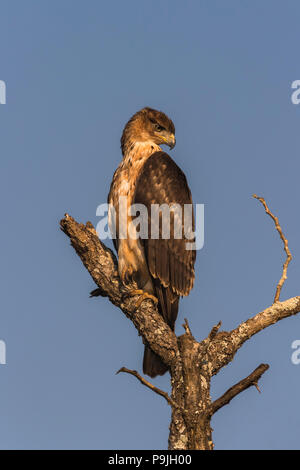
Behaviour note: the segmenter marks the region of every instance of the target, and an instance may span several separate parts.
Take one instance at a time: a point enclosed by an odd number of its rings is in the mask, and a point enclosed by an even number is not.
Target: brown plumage
[[[144,108],[133,116],[125,126],[121,140],[123,159],[115,173],[111,185],[108,201],[116,209],[116,239],[114,243],[118,253],[118,264],[120,277],[125,285],[130,289],[138,288],[158,298],[158,310],[170,327],[174,330],[178,311],[179,297],[188,295],[193,285],[194,279],[194,266],[196,251],[186,250],[186,240],[183,235],[179,240],[174,237],[174,228],[183,232],[178,215],[171,212],[170,223],[170,239],[162,239],[161,213],[158,222],[157,228],[159,235],[158,239],[151,238],[151,204],[178,204],[182,209],[185,204],[192,204],[191,194],[184,174],[168,154],[161,150],[160,144],[168,144],[172,149],[175,144],[175,128],[173,123],[164,113],[148,108]],[[127,209],[133,204],[143,204],[148,210],[148,238],[143,240],[130,238],[120,239],[118,219],[120,210],[124,212],[124,207],[119,207],[119,196],[127,196]],[[143,369],[145,373],[152,377],[164,374],[168,368],[153,351],[146,345],[144,354]],[[110,216],[110,223],[111,229],[113,224]],[[128,216],[128,223],[133,219]]]

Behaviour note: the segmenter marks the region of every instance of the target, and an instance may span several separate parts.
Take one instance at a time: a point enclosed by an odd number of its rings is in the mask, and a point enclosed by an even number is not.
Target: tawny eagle
[[[177,221],[175,214],[170,220],[170,238],[166,239],[162,237],[161,224],[159,228],[159,238],[151,238],[151,204],[178,204],[183,208],[185,204],[192,204],[191,194],[185,175],[169,155],[161,150],[160,145],[166,144],[172,149],[175,145],[175,128],[173,122],[162,112],[146,107],[133,115],[124,128],[121,140],[121,146],[123,158],[114,174],[108,198],[108,203],[114,207],[116,216],[116,224],[114,228],[116,236],[114,242],[118,255],[118,268],[122,282],[130,289],[133,285],[140,290],[135,291],[157,300],[158,310],[173,331],[178,312],[179,297],[188,295],[193,286],[194,280],[194,264],[196,256],[196,251],[186,249],[186,241],[185,234],[193,230],[193,220],[187,230],[182,230],[182,237],[176,239],[174,235]],[[148,210],[149,235],[146,239],[126,237],[120,237],[118,220],[120,208],[119,201],[120,196],[127,196],[127,207],[125,211],[133,204],[143,204]],[[152,377],[166,373],[167,367],[148,345],[145,345],[143,368],[144,373]]]

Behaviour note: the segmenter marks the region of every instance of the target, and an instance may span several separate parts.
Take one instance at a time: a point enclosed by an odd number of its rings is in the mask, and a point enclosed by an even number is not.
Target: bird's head
[[[134,114],[125,127],[122,135],[121,142],[122,153],[124,154],[135,142],[151,142],[158,145],[167,144],[171,149],[176,145],[175,134],[175,127],[172,121],[165,113],[146,107]]]

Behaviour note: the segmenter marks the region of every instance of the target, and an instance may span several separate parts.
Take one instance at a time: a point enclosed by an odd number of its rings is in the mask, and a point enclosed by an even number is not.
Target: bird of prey
[[[149,232],[151,225],[151,205],[176,204],[183,208],[185,204],[192,204],[191,193],[184,174],[168,154],[162,151],[160,145],[165,144],[172,149],[175,145],[175,128],[173,122],[162,112],[146,107],[134,114],[125,126],[121,139],[121,146],[123,158],[114,174],[108,197],[108,203],[114,207],[116,217],[114,242],[118,255],[118,268],[120,277],[124,285],[132,289],[132,295],[141,294],[143,299],[149,297],[157,301],[158,311],[173,331],[178,311],[179,297],[188,295],[193,286],[194,280],[194,264],[196,256],[196,250],[186,250],[186,239],[182,229],[182,238],[175,238],[174,231],[179,220],[174,213],[170,219],[170,235],[167,239],[162,236],[161,218],[159,221],[159,238],[151,238],[151,233],[144,239],[129,236],[121,237],[119,224],[120,196],[127,197],[125,211],[133,204],[143,204],[148,210]],[[164,374],[168,368],[146,343],[144,352],[143,369],[144,373],[152,377]],[[193,231],[193,217],[190,226],[184,233]]]

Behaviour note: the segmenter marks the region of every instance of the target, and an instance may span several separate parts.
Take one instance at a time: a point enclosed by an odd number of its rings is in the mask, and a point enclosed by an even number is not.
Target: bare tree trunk
[[[137,372],[123,367],[118,371],[132,374],[143,384],[166,399],[172,409],[169,439],[169,449],[187,449],[212,450],[214,446],[212,439],[211,419],[215,412],[228,403],[239,393],[251,386],[258,388],[258,381],[269,366],[262,363],[248,376],[229,389],[217,401],[211,402],[210,389],[211,378],[223,367],[232,361],[239,348],[255,334],[282,319],[300,312],[300,296],[282,302],[278,301],[282,286],[286,278],[287,268],[291,258],[287,241],[283,234],[277,218],[269,210],[263,198],[255,197],[263,204],[267,213],[273,220],[284,245],[287,257],[283,267],[283,272],[277,287],[273,305],[244,322],[231,331],[220,331],[221,322],[213,327],[209,335],[200,342],[195,341],[186,319],[184,325],[185,333],[177,338],[175,334],[164,321],[151,299],[146,299],[136,308],[139,296],[129,297],[123,287],[118,274],[116,258],[112,251],[103,245],[99,239],[95,230],[90,222],[85,225],[77,223],[73,218],[66,214],[61,223],[62,230],[69,237],[74,248],[97,285],[97,293],[108,298],[115,305],[133,322],[144,342],[150,346],[152,350],[160,356],[170,370],[172,391],[171,396],[154,386]]]
[[[180,404],[180,409],[173,408],[169,440],[169,449],[203,449],[211,450],[213,447],[210,423],[210,411],[211,407],[209,363],[207,359],[206,344],[198,343],[193,337],[187,322],[185,324],[186,333],[178,338],[178,344],[181,361],[180,376],[175,378],[171,369],[172,384],[172,397],[175,402]]]

